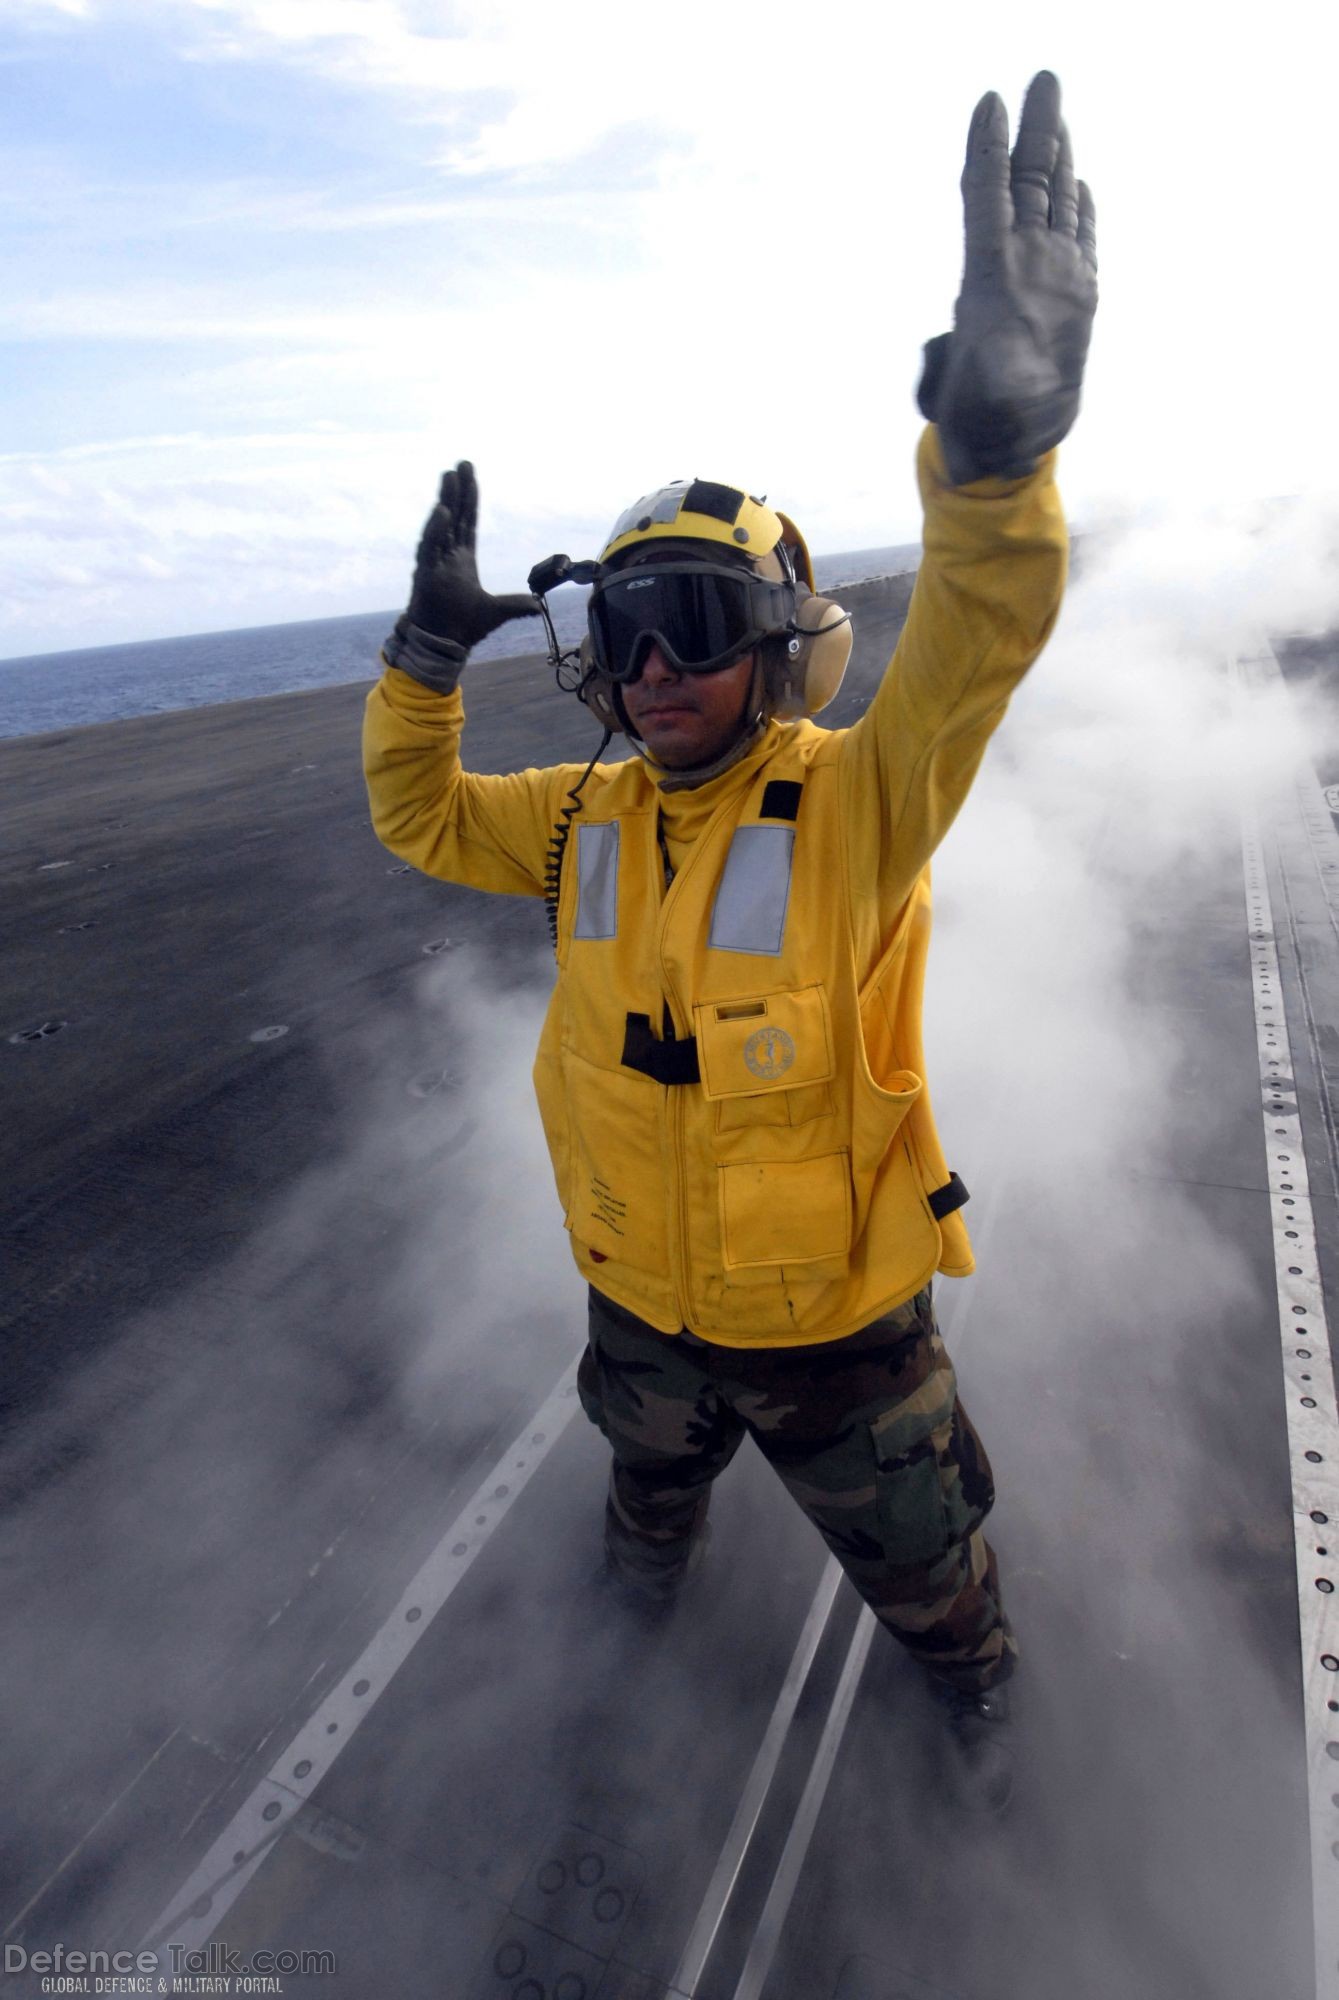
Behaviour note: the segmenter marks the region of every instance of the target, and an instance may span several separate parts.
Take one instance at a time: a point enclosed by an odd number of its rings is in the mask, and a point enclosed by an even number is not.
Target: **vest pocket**
[[[835,1114],[835,1101],[832,1086],[825,1083],[718,1100],[715,1105],[716,1132],[724,1133],[766,1125],[793,1127]]]
[[[719,1218],[724,1267],[727,1272],[758,1265],[796,1265],[849,1254],[852,1238],[852,1195],[849,1153],[845,1149],[813,1159],[791,1162],[747,1162],[718,1165]]]
[[[693,1011],[703,1093],[711,1101],[731,1100],[829,1083],[835,1075],[834,1045],[827,997],[821,984],[805,988],[696,1004]]]
[[[567,1227],[576,1239],[608,1257],[636,1264],[645,1275],[668,1277],[669,1261],[658,1101],[661,1087],[631,1071],[612,1071],[590,1063],[565,1046],[561,1054],[562,1080],[569,1112],[568,1185],[564,1193]]]

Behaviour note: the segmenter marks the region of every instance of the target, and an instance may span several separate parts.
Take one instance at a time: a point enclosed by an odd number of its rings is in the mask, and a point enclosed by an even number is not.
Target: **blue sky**
[[[532,559],[558,546],[585,553],[628,500],[669,478],[699,474],[742,482],[792,512],[819,552],[916,539],[913,390],[922,340],[948,323],[961,253],[957,176],[972,103],[995,86],[1015,115],[1028,76],[1044,63],[1060,74],[1080,172],[1097,194],[1103,293],[1084,415],[1064,455],[1063,490],[1076,520],[1133,511],[1166,498],[1214,504],[1337,485],[1329,262],[1334,9],[1288,4],[1260,15],[1249,45],[1138,4],[1078,22],[1072,6],[959,6],[905,27],[865,0],[752,8],[686,0],[663,12],[608,3],[423,6],[387,0],[0,0],[0,343],[0,655],[394,606],[405,598],[414,542],[442,465],[473,456],[484,488],[481,566],[495,588],[518,588]]]

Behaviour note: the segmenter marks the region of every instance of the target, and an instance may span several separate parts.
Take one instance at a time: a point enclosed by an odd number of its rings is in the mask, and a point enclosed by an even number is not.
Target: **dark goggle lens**
[[[781,588],[751,578],[698,569],[673,573],[644,571],[613,578],[594,592],[588,611],[596,662],[615,680],[628,680],[647,649],[643,642],[654,638],[674,665],[687,670],[704,670],[745,650],[769,629],[778,629],[788,613]]]

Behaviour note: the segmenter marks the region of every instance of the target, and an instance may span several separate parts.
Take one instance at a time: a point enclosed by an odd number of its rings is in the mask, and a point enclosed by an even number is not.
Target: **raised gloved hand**
[[[462,461],[442,477],[438,500],[427,521],[418,546],[411,598],[382,651],[388,663],[438,691],[451,692],[470,648],[512,618],[538,615],[538,602],[529,594],[491,595],[479,583],[475,555],[478,491],[472,463]]]
[[[956,486],[986,476],[1018,478],[1032,471],[1039,457],[1066,436],[1078,412],[1084,365],[1097,302],[1095,212],[1088,186],[1075,180],[1068,134],[1060,115],[1060,87],[1052,72],[1042,70],[1028,87],[1012,156],[1005,107],[995,92],[985,94],[972,117],[961,184],[965,219],[965,263],[952,332],[926,343],[924,369],[917,395],[922,414],[937,424],[949,477]]]

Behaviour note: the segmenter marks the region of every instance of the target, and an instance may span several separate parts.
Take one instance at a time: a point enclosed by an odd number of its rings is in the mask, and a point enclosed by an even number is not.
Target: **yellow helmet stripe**
[[[739,489],[708,481],[676,482],[636,502],[618,518],[600,557],[601,563],[635,545],[660,539],[684,539],[708,541],[757,559],[769,553],[783,539],[783,518]]]

